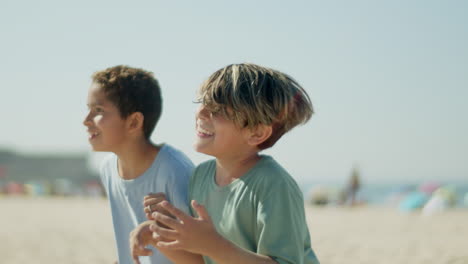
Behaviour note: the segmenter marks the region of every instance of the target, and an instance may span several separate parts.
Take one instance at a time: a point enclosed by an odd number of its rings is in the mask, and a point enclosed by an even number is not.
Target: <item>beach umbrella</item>
[[[430,215],[439,212],[445,211],[449,206],[446,200],[442,197],[438,195],[435,195],[430,198],[430,199],[424,206],[422,210],[422,213],[425,215]]]
[[[453,206],[456,204],[457,198],[457,194],[454,187],[450,186],[444,186],[439,188],[433,192],[433,196],[438,196],[445,200],[448,206]]]
[[[399,205],[399,209],[402,211],[407,211],[405,212],[412,211],[422,208],[425,204],[428,201],[429,197],[426,193],[416,191],[411,193],[403,199]]]
[[[419,186],[419,190],[422,192],[429,194],[431,194],[436,190],[442,186],[438,183],[434,182],[427,182],[425,183],[424,183]]]

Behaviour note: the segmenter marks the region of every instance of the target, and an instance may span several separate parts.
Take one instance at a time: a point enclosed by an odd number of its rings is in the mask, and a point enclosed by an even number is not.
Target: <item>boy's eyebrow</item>
[[[104,106],[104,104],[98,101],[90,103],[87,103],[88,108],[90,106]]]
[[[89,104],[90,103],[86,104],[88,108],[97,107],[103,107],[103,105],[99,103],[93,103]]]

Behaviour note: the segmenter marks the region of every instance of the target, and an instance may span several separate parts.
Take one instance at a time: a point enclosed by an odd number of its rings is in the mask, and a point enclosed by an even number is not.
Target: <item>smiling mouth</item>
[[[89,133],[88,138],[89,139],[91,140],[92,139],[96,138],[99,134],[99,132],[92,132],[94,133]]]
[[[211,132],[200,127],[198,127],[197,130],[197,134],[202,137],[209,137],[214,135],[215,134]]]

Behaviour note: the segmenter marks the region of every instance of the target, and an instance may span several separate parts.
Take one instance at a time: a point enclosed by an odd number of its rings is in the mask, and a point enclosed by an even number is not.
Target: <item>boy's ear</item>
[[[134,112],[127,117],[127,121],[128,127],[130,131],[136,131],[141,129],[142,131],[143,125],[144,117],[142,113],[138,112]]]
[[[258,126],[252,129],[248,138],[247,143],[252,146],[257,146],[264,142],[265,141],[271,136],[272,132],[272,126],[270,125],[258,125]]]

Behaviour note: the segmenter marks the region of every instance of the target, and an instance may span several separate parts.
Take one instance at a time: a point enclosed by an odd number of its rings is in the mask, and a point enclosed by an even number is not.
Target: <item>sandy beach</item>
[[[386,263],[417,264],[421,263],[454,264],[468,263],[468,210],[453,210],[429,216],[424,216],[417,212],[411,213],[402,213],[393,208],[371,207],[345,208],[329,208],[307,207],[307,218],[314,248],[322,264],[366,263],[371,264]],[[0,262],[4,264],[47,263],[113,263],[116,258],[109,208],[105,199],[66,198],[48,198],[0,197],[1,216],[0,221]]]

